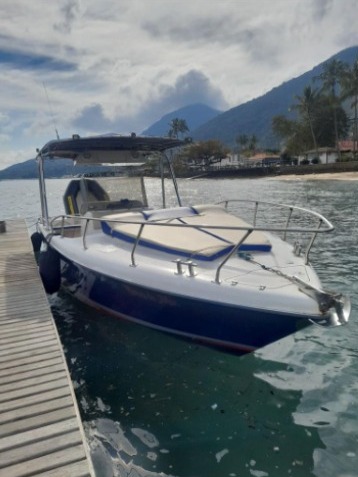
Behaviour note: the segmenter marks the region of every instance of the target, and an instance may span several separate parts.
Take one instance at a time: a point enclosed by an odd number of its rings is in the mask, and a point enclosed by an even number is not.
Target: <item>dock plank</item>
[[[38,475],[39,472],[47,472],[52,469],[55,469],[65,464],[85,460],[86,458],[82,443],[68,448],[29,460],[6,467],[6,477],[25,477],[29,475]]]
[[[58,468],[46,471],[46,473],[37,474],[37,477],[90,477],[90,474],[88,473],[88,469],[84,461],[75,462],[64,467],[58,467]]]
[[[35,415],[24,417],[15,421],[8,422],[1,425],[1,437],[18,436],[27,431],[32,431],[46,426],[51,424],[60,425],[62,422],[75,417],[77,423],[77,419],[74,408],[71,406],[71,402],[67,402],[67,405]]]
[[[6,405],[7,412],[0,411],[0,423],[4,419],[7,414],[17,410],[20,415],[22,409],[27,412],[30,407],[35,409],[41,410],[41,405],[43,402],[43,410],[47,404],[51,405],[51,401],[64,397],[71,396],[71,394],[66,386],[64,386],[62,382],[60,387],[56,387],[52,386],[45,392],[40,392],[36,394],[30,395],[26,395],[23,397],[17,397],[11,400],[6,400],[8,401]],[[6,406],[2,405],[2,409]]]
[[[94,477],[95,475],[86,442],[77,404],[62,347],[35,261],[25,222],[21,219],[6,222],[7,231],[0,234],[0,474],[9,477],[33,476],[60,477]]]
[[[23,462],[39,457],[80,444],[82,440],[81,435],[77,429],[55,436],[48,436],[44,441],[33,441],[29,444],[14,448],[0,455],[0,469],[7,466],[17,464]]]
[[[47,362],[48,359],[57,358],[61,359],[62,363],[62,354],[58,348],[54,347],[53,349],[47,349],[41,350],[41,353],[36,354],[31,354],[6,361],[0,362],[0,375],[4,375],[4,373],[14,372],[21,367],[25,365],[34,366],[38,366],[38,363]]]
[[[52,360],[51,362],[39,363],[35,369],[32,365],[30,369],[26,369],[16,373],[12,374],[7,373],[3,375],[0,375],[0,384],[2,391],[7,384],[18,382],[17,386],[26,385],[30,379],[36,378],[38,383],[47,378],[48,375],[56,375],[57,372],[63,372],[63,367],[62,362],[59,358],[58,360]]]
[[[0,402],[7,400],[5,396],[10,392],[17,393],[23,396],[28,395],[31,393],[40,392],[39,385],[43,386],[46,389],[50,389],[46,385],[52,382],[57,382],[62,379],[67,380],[67,375],[65,371],[60,369],[56,373],[53,369],[52,372],[48,374],[43,374],[23,380],[19,382],[12,382],[2,385],[0,389]],[[14,394],[12,398],[16,398]]]
[[[43,343],[19,347],[17,350],[8,350],[3,348],[0,352],[0,363],[7,362],[10,360],[28,356],[32,356],[43,353],[45,349],[46,350],[50,350],[55,349],[59,346],[55,338]]]
[[[82,443],[82,437],[77,429],[55,436],[50,436],[45,439],[38,442],[32,442],[29,444],[9,450],[1,455],[0,456],[0,469],[12,465],[45,456],[54,452],[78,445]]]
[[[41,332],[43,333],[37,332],[33,333],[29,333],[26,335],[13,336],[9,337],[7,336],[2,339],[0,337],[0,346],[5,349],[17,348],[21,346],[25,346],[29,343],[34,344],[43,342],[43,340],[47,340],[52,338],[53,334],[53,329],[48,330]]]
[[[47,313],[43,310],[40,311],[36,309],[32,311],[28,309],[25,316],[24,315],[23,310],[19,309],[20,310],[7,310],[7,314],[5,318],[5,316],[0,316],[0,323],[6,322],[10,323],[21,320],[22,322],[29,321],[37,322],[48,321],[48,317]]]
[[[67,375],[64,377],[58,378],[54,380],[46,380],[46,382],[38,384],[28,387],[20,388],[16,385],[12,385],[10,390],[4,392],[0,392],[0,403],[10,402],[6,405],[9,410],[15,406],[19,406],[18,400],[24,401],[23,400],[31,398],[31,403],[40,402],[47,399],[44,394],[50,398],[52,393],[56,391],[63,395],[67,393]]]
[[[4,325],[0,324],[0,337],[6,338],[27,336],[31,333],[41,333],[49,331],[47,330],[52,330],[52,324],[47,322],[39,323],[38,322],[32,323],[27,323],[25,322],[20,325],[16,325],[12,324]]]
[[[47,439],[47,438],[66,433],[75,429],[77,429],[77,422],[76,418],[70,418],[63,421],[53,424],[46,425],[29,431],[25,431],[16,435],[5,437],[7,438],[0,438],[0,453],[6,450],[20,447],[24,445],[29,444]]]

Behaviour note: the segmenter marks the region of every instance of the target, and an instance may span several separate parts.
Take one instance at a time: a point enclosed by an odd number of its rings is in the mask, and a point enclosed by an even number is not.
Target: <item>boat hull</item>
[[[210,345],[228,348],[240,352],[250,352],[276,341],[301,329],[309,324],[308,318],[304,316],[266,311],[258,309],[222,304],[208,300],[197,299],[181,295],[177,293],[170,293],[128,282],[96,272],[71,261],[62,256],[61,261],[62,286],[71,294],[83,302],[116,316],[184,337],[200,341]]]

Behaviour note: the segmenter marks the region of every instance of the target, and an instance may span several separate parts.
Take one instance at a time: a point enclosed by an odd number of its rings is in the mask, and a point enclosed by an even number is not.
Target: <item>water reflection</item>
[[[358,425],[356,416],[357,404],[355,397],[357,393],[358,383],[353,377],[356,373],[357,349],[350,350],[345,329],[335,330],[338,334],[325,331],[312,327],[307,330],[283,340],[272,348],[268,348],[258,353],[265,360],[266,366],[255,373],[257,377],[269,383],[276,389],[286,392],[298,391],[302,393],[296,406],[292,413],[293,423],[304,428],[310,434],[314,431],[323,445],[313,448],[314,475],[323,477],[333,475],[356,475],[356,453],[358,432]],[[277,363],[286,365],[281,369],[277,371]],[[339,469],[344,469],[344,473],[340,473]]]
[[[290,470],[290,475],[311,475],[314,450],[323,446],[317,431],[313,428],[308,432],[306,428],[294,422],[294,416],[303,394],[299,388],[281,392],[280,387],[264,378],[271,375],[280,381],[289,370],[280,363],[276,363],[255,355],[235,356],[187,342],[149,329],[96,314],[86,307],[77,304],[69,297],[59,294],[52,303],[61,334],[66,344],[66,353],[79,400],[98,476],[117,475],[139,475],[212,476],[277,475],[280,470]],[[300,447],[292,444],[301,441]]]

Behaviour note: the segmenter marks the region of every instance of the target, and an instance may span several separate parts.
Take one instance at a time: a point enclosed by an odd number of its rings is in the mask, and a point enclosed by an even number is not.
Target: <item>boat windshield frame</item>
[[[98,136],[82,138],[75,134],[71,138],[54,140],[47,143],[42,148],[37,150],[37,156],[40,193],[42,220],[44,225],[49,226],[49,216],[47,200],[44,165],[45,160],[64,159],[72,159],[76,164],[87,165],[140,166],[154,157],[160,158],[162,184],[164,183],[164,169],[163,164],[165,159],[169,169],[169,174],[174,186],[179,206],[182,205],[174,170],[171,163],[171,152],[186,145],[191,141],[168,137],[160,137],[138,136],[131,134],[130,136],[114,135]],[[165,189],[162,185],[162,201],[165,208]]]

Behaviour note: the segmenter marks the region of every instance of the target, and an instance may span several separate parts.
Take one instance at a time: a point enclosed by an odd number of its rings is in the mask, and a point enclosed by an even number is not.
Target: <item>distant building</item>
[[[358,142],[356,141],[349,140],[345,140],[343,141],[339,141],[339,148],[342,153],[358,152]]]
[[[245,159],[245,165],[248,167],[274,166],[280,164],[281,160],[281,159],[280,155],[273,154],[271,153],[261,152],[249,157]]]
[[[299,156],[299,164],[303,160],[308,160],[312,164],[312,160],[318,157],[320,163],[325,164],[333,163],[337,161],[338,155],[336,148],[326,147],[321,147],[317,149],[311,150],[305,152]]]
[[[309,150],[305,152],[299,156],[299,163],[303,160],[307,160],[312,164],[312,160],[318,157],[320,164],[328,164],[337,162],[339,155],[337,149],[332,147],[319,147],[321,148]],[[348,154],[352,152],[358,152],[358,143],[350,140],[342,140],[344,141],[339,141],[338,145],[340,153],[344,154]]]
[[[228,168],[236,168],[240,166],[241,165],[240,160],[238,154],[233,153],[235,154],[229,154],[219,162],[214,163],[210,166],[215,169]]]

